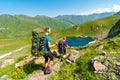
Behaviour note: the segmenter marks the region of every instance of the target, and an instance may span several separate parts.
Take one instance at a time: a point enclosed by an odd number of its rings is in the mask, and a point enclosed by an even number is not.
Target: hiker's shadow
[[[30,74],[35,71],[38,70],[43,70],[43,64],[42,63],[38,63],[34,62],[39,58],[35,58],[33,59],[28,63],[23,66],[23,69],[26,74]]]

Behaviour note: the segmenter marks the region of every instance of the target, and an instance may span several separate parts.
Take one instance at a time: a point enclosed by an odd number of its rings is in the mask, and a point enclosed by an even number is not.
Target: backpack
[[[65,47],[64,44],[62,40],[59,40],[58,43],[58,51],[59,53],[63,53],[64,55],[64,51]]]
[[[44,41],[45,34],[44,36],[44,30],[40,28],[36,28],[38,29],[34,29],[32,32],[32,43],[31,54],[34,56],[39,56],[43,55],[43,51]]]

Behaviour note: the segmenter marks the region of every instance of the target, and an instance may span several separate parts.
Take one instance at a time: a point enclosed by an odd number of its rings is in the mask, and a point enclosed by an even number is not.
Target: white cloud
[[[80,13],[82,15],[87,15],[95,13],[99,13],[110,12],[116,12],[120,11],[120,5],[114,4],[113,5],[112,9],[108,8],[100,8],[90,11],[88,11]]]
[[[120,11],[120,5],[114,4],[113,7],[113,11],[116,12]]]

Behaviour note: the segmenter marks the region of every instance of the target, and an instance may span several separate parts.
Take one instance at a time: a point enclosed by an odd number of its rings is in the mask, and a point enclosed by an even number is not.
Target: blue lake
[[[82,46],[83,46],[87,44],[92,41],[94,40],[90,37],[67,37],[66,41],[67,41],[69,46],[75,46],[73,47],[77,46],[75,47]]]

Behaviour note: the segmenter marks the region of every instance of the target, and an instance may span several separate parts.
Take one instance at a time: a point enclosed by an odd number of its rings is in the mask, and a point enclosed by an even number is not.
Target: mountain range
[[[56,34],[52,34],[52,36],[59,37],[58,39],[64,36],[92,36],[96,37],[100,40],[108,36],[106,35],[109,34],[110,29],[117,24],[119,23],[117,23],[120,19],[120,15],[113,15],[111,16],[110,16],[103,18],[98,19],[90,21],[80,24],[75,25],[72,27],[62,30],[57,31]]]
[[[52,68],[55,72],[55,74],[49,77],[49,80],[74,80],[119,80],[120,78],[120,73],[119,75],[120,67],[119,65],[120,61],[120,49],[119,51],[120,43],[120,17],[119,12],[114,15],[103,18],[90,21],[80,24],[75,25],[70,27],[68,27],[65,29],[61,28],[61,30],[59,29],[55,29],[55,30],[51,35],[53,43],[64,36],[77,36],[75,37],[84,36],[95,36],[102,39],[92,44],[88,45],[79,47],[71,47],[73,48],[68,47],[67,49],[67,53],[71,53],[75,54],[71,51],[78,52],[79,52],[80,56],[77,60],[72,63],[73,62],[67,62],[66,58],[62,60],[62,65],[59,67],[58,67],[58,64],[56,70]],[[30,56],[31,47],[28,48],[30,49],[26,48],[15,55],[14,53],[11,57],[15,56],[15,58],[20,55],[23,54],[24,56],[18,58],[18,61],[16,58],[16,62],[11,65],[4,68],[0,68],[0,70],[3,76],[1,77],[0,75],[0,79],[1,78],[5,75],[9,76],[5,78],[11,79],[13,79],[12,78],[16,80],[19,79],[25,79],[25,80],[31,76],[32,76],[31,80],[35,74],[35,78],[37,74],[37,80],[39,75],[40,76],[39,80],[40,78],[41,80],[40,72],[42,71],[39,65],[38,64],[42,64],[36,61],[37,64],[33,64],[32,64],[30,60],[30,64],[26,64],[22,66],[19,68],[14,68],[16,64],[25,60],[27,63],[26,59],[25,54],[29,53]],[[0,33],[4,33],[5,29],[8,31],[13,29],[13,33],[15,29],[16,31],[17,32],[12,35],[18,34],[18,32],[20,32],[19,35],[21,35],[22,30],[23,32],[23,36],[31,32],[29,31],[39,26],[38,24],[43,21],[44,22],[43,20],[39,19],[41,16],[31,17],[23,15],[18,15],[12,16],[8,15],[2,15],[3,19],[2,20],[0,19],[1,23],[0,25],[3,25],[4,27],[1,26],[1,30]],[[55,59],[55,64],[53,64],[53,67],[57,64],[57,59],[56,61]],[[5,50],[10,47],[2,46],[6,48],[2,50]],[[94,62],[97,61],[97,64],[95,68]],[[7,16],[7,19],[3,17],[6,16]],[[6,31],[6,35],[10,33],[9,32],[7,33]],[[11,47],[13,46],[17,47],[13,44]],[[18,38],[23,42],[22,39]],[[31,27],[29,29],[29,26],[33,26]],[[12,27],[12,26],[16,26],[17,27]],[[7,42],[9,41],[6,38]],[[58,68],[61,69],[59,71]],[[43,25],[41,28],[44,27]],[[0,39],[3,40],[4,42],[4,39]],[[8,43],[3,42],[6,44]],[[9,25],[10,27],[10,28],[8,27]],[[20,44],[19,41],[18,44]],[[2,62],[4,62],[3,59]],[[41,71],[37,71],[40,70],[41,70]]]
[[[56,18],[67,21],[73,24],[80,24],[91,20],[95,20],[96,19],[105,17],[110,16],[116,13],[114,12],[104,12],[106,13],[101,13],[97,14],[97,13],[89,15],[61,15],[56,17]]]
[[[72,26],[72,24],[68,22],[54,18],[49,17],[45,16],[39,16],[31,17],[24,15],[14,15],[14,16],[6,14],[2,14],[4,15],[0,15],[0,35],[3,36],[28,36],[26,35],[30,36],[31,35],[31,31],[36,28],[38,28],[51,27],[53,31],[54,30],[58,30],[70,27]]]
[[[12,15],[4,14],[0,15],[0,37],[3,36],[3,37],[6,36],[17,36],[15,37],[24,36],[31,36],[31,31],[36,28],[40,28],[51,27],[53,31],[58,30],[66,29],[71,27],[77,24],[79,24],[92,20],[100,18],[109,16],[115,14],[112,12],[110,13],[103,13],[99,14],[85,15],[68,15],[58,16],[53,18],[53,17],[44,16],[40,16],[38,15],[34,17],[32,17],[24,15]]]

